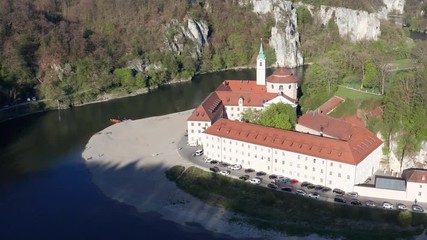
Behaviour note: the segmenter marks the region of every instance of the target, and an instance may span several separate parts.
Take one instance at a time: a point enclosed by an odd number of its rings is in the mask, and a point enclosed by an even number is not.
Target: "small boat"
[[[118,119],[116,119],[114,118],[109,120],[113,123],[119,123],[123,121],[124,120]]]

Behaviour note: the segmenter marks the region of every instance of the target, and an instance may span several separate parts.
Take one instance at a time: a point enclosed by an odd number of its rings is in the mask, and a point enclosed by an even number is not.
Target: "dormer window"
[[[238,102],[239,106],[242,106],[243,104],[243,97],[240,97]]]

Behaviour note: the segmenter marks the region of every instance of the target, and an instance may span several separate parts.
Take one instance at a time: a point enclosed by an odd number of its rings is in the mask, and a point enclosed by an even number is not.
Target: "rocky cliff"
[[[272,13],[275,20],[275,24],[271,30],[271,38],[269,39],[270,45],[275,51],[276,59],[276,63],[272,63],[270,65],[292,67],[296,67],[303,64],[303,58],[299,38],[299,34],[297,30],[297,19],[296,10],[293,6],[292,2],[275,0],[252,0],[251,3],[253,6],[253,11],[260,14]]]
[[[384,6],[379,8],[376,12],[368,13],[367,11],[355,10],[346,8],[321,5],[319,9],[314,6],[309,4],[305,4],[301,2],[296,3],[296,6],[303,6],[307,8],[315,19],[317,19],[321,24],[325,25],[332,19],[337,24],[340,36],[345,37],[354,42],[362,40],[377,40],[380,35],[381,35],[380,20],[387,19],[389,13],[393,12],[398,13],[403,13],[404,10],[405,0],[383,0]]]

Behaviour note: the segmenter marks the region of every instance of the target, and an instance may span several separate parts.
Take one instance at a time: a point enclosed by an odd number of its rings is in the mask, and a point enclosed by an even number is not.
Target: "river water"
[[[219,235],[197,227],[183,227],[177,224],[163,220],[155,213],[140,214],[132,207],[114,201],[103,195],[91,181],[91,177],[81,156],[84,147],[92,135],[110,125],[109,118],[124,117],[136,119],[182,111],[194,108],[225,79],[255,79],[255,70],[239,70],[205,74],[196,77],[190,82],[164,86],[148,94],[114,100],[65,110],[53,111],[35,114],[1,123],[0,130],[0,239],[164,239],[168,238],[181,239],[227,239],[226,235]],[[302,69],[297,69],[297,74],[302,75]]]

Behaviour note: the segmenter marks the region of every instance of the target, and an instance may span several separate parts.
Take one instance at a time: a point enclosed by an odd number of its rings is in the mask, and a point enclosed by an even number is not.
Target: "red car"
[[[292,184],[295,184],[299,182],[297,181],[299,180],[293,179],[289,182]]]

